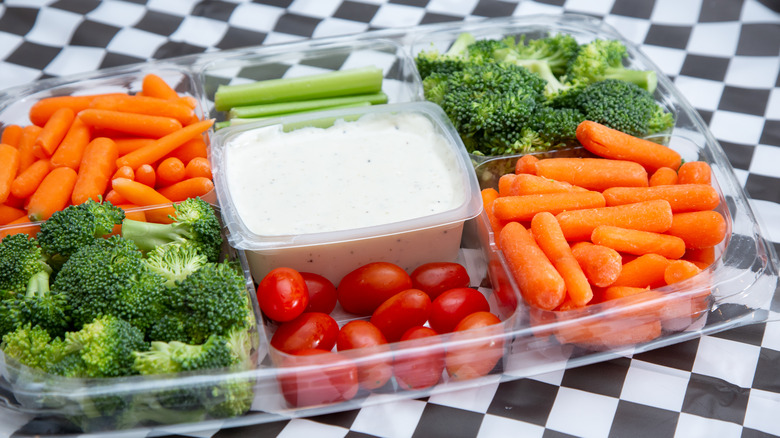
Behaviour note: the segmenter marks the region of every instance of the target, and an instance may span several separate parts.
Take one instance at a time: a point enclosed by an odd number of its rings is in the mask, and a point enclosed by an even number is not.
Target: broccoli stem
[[[383,92],[375,93],[310,100],[257,105],[236,107],[229,110],[229,119],[240,118],[254,118],[267,117],[285,114],[296,113],[314,110],[327,109],[349,105],[382,104],[388,101],[387,95]]]
[[[162,224],[151,222],[146,222],[129,219],[124,219],[122,226],[122,236],[127,239],[133,241],[141,251],[149,251],[157,247],[176,241],[182,241],[186,240],[186,236],[177,235],[175,231],[177,229],[171,224]]]
[[[657,86],[657,77],[655,72],[651,70],[644,71],[640,70],[633,70],[622,68],[616,69],[608,69],[605,73],[604,78],[617,79],[633,83],[653,94]]]
[[[29,280],[26,291],[26,296],[31,298],[36,296],[43,297],[50,291],[50,286],[49,282],[51,270],[49,269],[44,269],[33,275]]]
[[[458,57],[465,56],[468,52],[468,47],[473,44],[476,40],[474,36],[471,33],[465,32],[458,35],[456,39],[450,47],[445,54],[445,56],[450,57]]]
[[[383,72],[381,68],[370,66],[330,72],[314,75],[291,78],[282,78],[235,85],[220,85],[215,94],[215,108],[219,111],[225,111],[238,106],[254,105],[268,103],[326,98],[338,96],[374,93],[380,92],[383,78]]]

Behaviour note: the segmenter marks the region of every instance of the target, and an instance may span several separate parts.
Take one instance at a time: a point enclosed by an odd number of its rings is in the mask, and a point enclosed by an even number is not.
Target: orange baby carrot
[[[613,300],[635,295],[641,293],[646,292],[650,289],[643,287],[621,286],[611,286],[606,288],[603,294],[604,301]]]
[[[542,212],[535,215],[531,222],[531,231],[534,239],[564,280],[568,297],[572,302],[574,306],[581,307],[587,304],[593,297],[593,293],[587,278],[572,252],[571,248],[566,240],[554,215],[548,212]]]
[[[112,179],[112,188],[130,203],[140,206],[155,206],[160,205],[160,208],[150,209],[145,213],[148,220],[159,223],[171,223],[169,216],[175,214],[174,207],[165,205],[171,203],[171,200],[161,194],[153,188],[139,182],[123,178]]]
[[[174,157],[170,157],[162,160],[157,166],[156,172],[157,176],[157,184],[161,186],[168,186],[172,184],[177,183],[185,179],[185,166],[182,161]]]
[[[536,175],[536,164],[540,159],[534,155],[522,155],[517,161],[515,167],[515,174],[525,174]]]
[[[42,128],[35,125],[28,125],[23,128],[22,136],[19,141],[18,147],[19,153],[19,171],[23,171],[37,160],[34,155],[34,147],[35,141]]]
[[[664,272],[664,279],[667,284],[671,284],[691,278],[701,272],[701,269],[692,262],[684,260],[672,260],[669,264]]]
[[[601,157],[617,160],[626,160],[638,163],[651,173],[661,167],[669,167],[675,170],[680,167],[681,157],[679,153],[663,145],[635,137],[592,121],[582,121],[576,129],[576,137],[585,149]]]
[[[213,125],[214,119],[209,119],[189,125],[163,137],[148,145],[129,153],[118,159],[117,166],[128,165],[136,169],[143,164],[151,164],[162,158],[186,142],[195,137],[199,136]]]
[[[678,180],[678,176],[677,172],[673,169],[668,167],[661,167],[654,172],[650,177],[649,182],[649,186],[670,185],[677,184]]]
[[[125,202],[121,204],[114,204],[121,208],[125,211],[125,218],[145,222],[147,221],[146,215],[143,209],[136,205]]]
[[[618,206],[568,211],[557,214],[557,218],[568,241],[589,240],[592,232],[598,225],[610,225],[634,229],[661,233],[669,229],[672,223],[672,211],[668,201],[662,200],[643,202]]]
[[[11,235],[22,233],[28,234],[31,237],[35,237],[39,229],[39,225],[31,225],[31,220],[27,215],[23,215],[15,220],[10,222],[0,230],[0,242],[4,238]]]
[[[608,206],[620,205],[660,199],[668,200],[674,213],[690,211],[711,210],[718,206],[720,200],[717,192],[712,186],[703,184],[679,184],[650,187],[612,187],[603,191]]]
[[[117,145],[119,157],[123,156],[128,153],[155,142],[155,139],[145,138],[113,138]]]
[[[32,221],[37,221],[46,220],[55,212],[61,210],[67,206],[70,200],[73,188],[75,185],[78,175],[76,171],[68,167],[59,167],[51,170],[38,187],[34,193],[30,196],[27,208],[28,215]]]
[[[508,195],[522,195],[548,193],[564,192],[587,191],[587,189],[561,181],[557,181],[530,174],[522,173],[516,175],[508,189]]]
[[[596,208],[605,206],[605,202],[601,193],[593,191],[578,192],[548,193],[517,196],[508,196],[500,197],[493,202],[493,212],[499,220],[530,221],[535,214],[544,211],[550,212],[554,214],[571,210]]]
[[[170,134],[182,128],[182,124],[178,120],[167,117],[153,116],[115,111],[89,108],[79,112],[78,115],[86,124],[97,128],[107,128],[135,135],[159,138]]]
[[[658,254],[645,254],[623,265],[620,276],[611,286],[624,286],[657,288],[665,285],[664,273],[670,262],[670,260]]]
[[[204,157],[195,157],[186,164],[185,169],[185,178],[202,177],[212,179],[213,176],[210,163],[208,159]]]
[[[193,109],[178,100],[170,100],[146,96],[128,95],[97,96],[90,104],[90,108],[102,109],[140,114],[173,118],[177,120],[183,125],[188,124],[194,114]]]
[[[728,226],[725,219],[719,212],[710,210],[693,212],[677,213],[673,214],[672,226],[666,232],[667,234],[681,238],[685,243],[687,248],[701,248],[712,247],[720,243],[726,236]]]
[[[571,246],[572,254],[580,265],[587,279],[593,286],[600,287],[605,287],[609,286],[615,282],[619,276],[622,270],[622,257],[618,252],[611,248],[595,244],[585,241],[575,243]]]
[[[683,259],[690,261],[694,263],[698,266],[703,269],[711,265],[715,260],[715,247],[706,247],[702,248],[687,248]]]
[[[160,188],[158,191],[167,198],[175,202],[181,201],[193,197],[203,196],[214,188],[214,185],[211,179],[200,177],[195,177],[193,178],[185,179],[181,181],[165,187]]]
[[[179,98],[178,93],[159,76],[155,74],[150,73],[145,75],[142,81],[142,92],[144,96],[154,97],[164,99],[175,99]]]
[[[98,96],[103,96],[106,94],[95,94],[91,95],[71,96],[70,95],[49,97],[38,100],[31,108],[28,114],[29,118],[33,124],[38,126],[43,127],[54,112],[64,107],[70,108],[76,113],[89,107],[91,100]],[[111,93],[121,95],[123,93]]]
[[[155,187],[157,178],[156,177],[156,172],[153,166],[149,164],[144,164],[135,169],[135,181],[139,182],[150,187]],[[131,167],[129,166],[121,166],[124,167]]]
[[[0,204],[0,225],[5,225],[25,215],[24,210],[6,205],[4,204]]]
[[[515,174],[509,173],[503,175],[499,178],[498,185],[498,192],[501,197],[509,195],[510,189],[516,176]]]
[[[591,237],[591,241],[595,244],[606,246],[614,249],[619,252],[623,252],[636,255],[642,255],[652,253],[658,254],[670,259],[677,259],[683,256],[685,252],[685,244],[683,240],[677,237],[664,234],[629,229],[606,225],[602,225],[595,228]]]
[[[564,181],[591,190],[601,191],[610,187],[648,187],[648,176],[646,170],[639,164],[631,161],[596,158],[547,158],[539,161],[536,165],[536,171],[538,176],[560,181]]]
[[[34,154],[37,158],[50,158],[68,131],[75,118],[76,114],[72,109],[66,107],[55,111],[46,123],[36,139],[33,150]]]
[[[117,168],[113,175],[111,179],[121,178],[125,178],[133,180],[135,179],[135,175],[134,171],[131,167],[127,166],[124,166]]]
[[[85,149],[91,138],[91,131],[88,125],[84,124],[80,118],[76,117],[73,121],[68,131],[59,146],[51,156],[51,163],[53,167],[67,166],[77,171],[81,162]]]
[[[11,186],[11,193],[18,198],[27,198],[32,194],[50,171],[52,167],[48,159],[42,159],[38,160],[22,172],[20,172],[14,180]]]
[[[498,219],[495,216],[493,212],[493,202],[500,196],[497,190],[493,188],[484,188],[481,192],[483,207],[489,222],[491,229],[494,233],[496,242],[498,242],[498,236],[504,224]]]
[[[17,147],[22,134],[23,129],[20,125],[12,124],[6,126],[3,130],[2,134],[0,137],[0,143],[7,144],[12,146]]]
[[[208,157],[208,147],[202,136],[197,136],[178,147],[170,153],[166,155],[166,157],[171,156],[178,158],[187,165],[193,158],[199,157],[206,158]]]
[[[78,177],[72,193],[72,204],[79,204],[83,203],[90,199],[97,201],[104,195],[108,187],[110,179],[115,170],[115,164],[117,157],[117,149],[113,140],[105,137],[98,137],[93,140],[87,145],[78,173]]]
[[[110,189],[104,198],[104,201],[108,201],[115,205],[125,204],[128,202],[123,196],[119,194],[116,190]],[[115,177],[111,180],[116,179]]]
[[[20,157],[20,152],[13,146],[5,144],[0,144],[0,204],[5,203],[11,192],[11,186],[19,171]]]
[[[518,222],[510,222],[504,227],[499,235],[500,249],[505,256],[511,272],[515,279],[525,300],[532,306],[545,310],[552,310],[558,307],[563,301],[566,295],[566,290],[564,280],[534,240],[530,233]]]
[[[678,171],[678,184],[711,184],[711,169],[708,163],[701,161],[690,161],[682,164]]]

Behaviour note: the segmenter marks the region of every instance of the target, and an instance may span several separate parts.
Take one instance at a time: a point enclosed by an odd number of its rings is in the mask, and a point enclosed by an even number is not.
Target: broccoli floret
[[[70,257],[57,275],[52,285],[52,291],[65,294],[72,309],[72,320],[76,330],[92,321],[95,317],[103,315],[112,315],[127,321],[145,332],[157,321],[164,311],[163,301],[165,278],[153,272],[145,265],[142,254],[132,242],[118,235],[114,235],[106,239],[97,239],[91,244],[80,249]]]
[[[49,258],[55,269],[60,267],[70,256],[80,248],[90,244],[97,238],[101,238],[111,233],[116,225],[120,225],[125,217],[125,212],[108,201],[96,202],[90,199],[81,204],[69,206],[62,210],[56,212],[46,221],[42,223],[37,238],[43,251]]]
[[[442,53],[435,49],[419,52],[415,58],[415,63],[422,80],[435,73],[450,74],[463,68],[466,63],[468,55],[468,48],[475,40],[474,36],[469,33],[461,33],[446,52]]]
[[[26,294],[7,299],[0,302],[0,336],[10,332],[26,324],[37,326],[45,330],[53,337],[62,336],[70,326],[69,306],[66,298],[63,294],[51,293],[49,286],[49,271],[43,270],[33,276],[27,290]]]
[[[581,45],[576,56],[567,65],[565,76],[565,81],[582,86],[606,79],[617,79],[633,83],[637,85],[650,93],[654,93],[657,85],[657,77],[654,71],[633,70],[625,68],[623,61],[627,56],[627,50],[624,44],[617,40],[606,40],[598,39],[589,43]]]
[[[198,252],[195,247],[182,243],[177,242],[157,247],[146,254],[144,261],[150,270],[157,273],[166,279],[166,286],[171,287],[208,263],[206,256]]]
[[[122,226],[122,235],[133,242],[143,251],[150,251],[159,246],[175,242],[185,243],[196,248],[198,252],[204,254],[210,262],[217,262],[221,251],[222,239],[220,223],[212,207],[206,202],[199,198],[190,198],[174,205],[175,215],[171,217],[173,223],[163,224],[125,219]]]
[[[65,350],[63,341],[59,338],[52,338],[48,332],[41,327],[28,324],[20,326],[13,331],[6,334],[2,337],[2,350],[7,356],[12,357],[21,363],[30,367],[46,371],[50,371],[54,364],[61,363]]]
[[[166,342],[152,341],[150,351],[134,352],[134,367],[140,374],[149,375],[227,367],[233,364],[235,360],[224,337],[212,335],[203,344],[193,345],[177,341]]]
[[[37,240],[23,233],[6,236],[0,242],[0,299],[9,299],[27,292],[28,288],[35,287],[41,278],[35,275],[43,272],[50,273],[51,269],[47,263]]]
[[[542,38],[532,39],[527,39],[524,35],[520,37],[517,43],[513,48],[513,55],[519,59],[528,60],[537,60],[546,62],[553,74],[559,76],[564,74],[569,63],[578,53],[580,48],[579,44],[573,36],[562,33]]]

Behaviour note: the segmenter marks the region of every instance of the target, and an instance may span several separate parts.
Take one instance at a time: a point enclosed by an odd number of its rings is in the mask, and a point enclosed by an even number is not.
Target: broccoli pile
[[[250,370],[251,334],[255,322],[243,272],[233,260],[220,260],[223,245],[220,223],[212,207],[198,197],[175,204],[170,224],[156,224],[126,219],[123,210],[106,201],[72,205],[52,215],[35,236],[19,233],[0,240],[0,346],[6,357],[52,376],[81,379],[102,379],[141,375],[208,372],[214,379],[202,379],[197,387],[181,385],[128,397],[102,395],[79,400],[88,415],[111,419],[115,428],[150,422],[170,423],[240,415],[249,410],[254,382],[243,379],[219,379],[226,371]]]
[[[469,152],[476,155],[501,155],[534,152],[576,145],[576,126],[584,120],[592,120],[636,136],[645,136],[670,129],[674,123],[673,115],[656,102],[653,96],[657,83],[655,71],[628,70],[623,63],[628,51],[621,42],[613,40],[596,40],[581,45],[569,34],[558,34],[536,39],[514,38],[476,40],[471,33],[461,33],[447,51],[428,50],[420,52],[414,59],[423,82],[423,89],[426,99],[439,105],[451,120]]]

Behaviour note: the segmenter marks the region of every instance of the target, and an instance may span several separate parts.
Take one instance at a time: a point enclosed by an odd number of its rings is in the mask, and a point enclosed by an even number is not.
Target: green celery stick
[[[388,99],[387,95],[384,92],[365,94],[329,98],[277,103],[235,107],[229,110],[229,119],[240,118],[250,118],[265,117],[321,109],[328,109],[345,105],[356,104],[364,102],[371,104],[379,104],[386,103]]]

